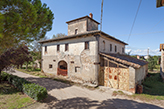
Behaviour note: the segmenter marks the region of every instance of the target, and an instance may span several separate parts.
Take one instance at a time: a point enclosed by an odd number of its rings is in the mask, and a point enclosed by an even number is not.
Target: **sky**
[[[139,6],[140,0],[104,0],[103,9],[102,27],[102,31],[118,39],[127,43],[128,43],[125,50],[128,54],[129,51],[131,55],[147,55],[147,51],[149,48],[149,54],[152,55],[160,55],[159,47],[161,43],[164,43],[164,6],[159,8],[156,8],[156,0],[142,0],[136,19],[132,30],[131,35],[129,35]],[[51,31],[47,32],[46,36],[49,38],[52,38],[52,36],[58,33],[63,33],[67,35],[67,26],[66,22],[74,19],[88,15],[89,17],[89,13],[93,13],[93,19],[99,22],[100,22],[101,16],[101,4],[102,0],[40,0],[43,2],[41,3],[46,3],[49,8],[51,9],[54,14],[54,18],[53,22],[52,29]],[[100,30],[100,25],[99,28]]]

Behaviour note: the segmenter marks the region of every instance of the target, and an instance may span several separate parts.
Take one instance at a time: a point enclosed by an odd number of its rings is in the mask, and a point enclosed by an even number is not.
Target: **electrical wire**
[[[152,34],[159,33],[163,33],[164,31],[154,31],[156,32],[151,32],[141,33],[131,34],[131,36],[141,35]],[[118,37],[119,36],[126,36],[130,34],[126,34],[122,35],[114,35]]]
[[[150,31],[160,23],[164,18],[163,18],[151,28]]]
[[[137,10],[136,15],[133,22],[130,32],[127,42],[129,41],[133,28],[138,14],[142,0],[140,0],[140,2]]]

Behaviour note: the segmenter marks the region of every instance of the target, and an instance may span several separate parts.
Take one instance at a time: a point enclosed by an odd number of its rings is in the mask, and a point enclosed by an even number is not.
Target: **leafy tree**
[[[156,62],[152,56],[149,56],[148,60],[146,61],[150,62],[148,64],[148,69],[152,71],[153,71],[154,67],[155,69],[156,63]]]
[[[16,66],[23,65],[24,61],[25,62],[31,61],[31,57],[29,56],[28,47],[24,45],[19,45],[21,46],[11,48],[7,50],[1,55],[0,56],[0,74],[1,76],[1,71],[5,68],[6,68],[12,65],[18,65]]]
[[[7,49],[17,45],[19,42],[26,41],[27,43],[35,40],[39,40],[39,39],[44,37],[46,33],[46,32],[51,30],[54,17],[52,12],[46,4],[42,4],[40,0],[0,0],[0,55]]]
[[[63,33],[59,33],[55,35],[53,35],[53,38],[62,37],[66,36],[67,35]]]

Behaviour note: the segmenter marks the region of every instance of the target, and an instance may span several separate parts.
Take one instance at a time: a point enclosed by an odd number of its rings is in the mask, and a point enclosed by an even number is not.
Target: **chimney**
[[[93,14],[91,12],[89,15],[90,18],[93,18]]]
[[[140,57],[141,56],[137,55],[137,59],[140,59]]]

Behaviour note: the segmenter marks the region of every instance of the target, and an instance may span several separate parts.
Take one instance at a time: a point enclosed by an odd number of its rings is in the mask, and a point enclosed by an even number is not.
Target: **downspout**
[[[119,65],[117,63],[117,89],[119,89]]]
[[[43,56],[42,52],[43,54],[43,49],[42,45],[44,44],[40,43],[41,44],[41,71],[43,71],[42,67],[43,69],[43,57],[42,56]]]
[[[96,51],[95,55],[96,53],[96,58],[95,63],[96,69],[95,73],[96,71],[95,76],[96,83],[97,87],[99,84],[99,80],[98,82],[99,76],[100,62],[99,49],[99,39],[100,35],[94,35],[95,39],[96,37],[96,43],[97,41],[95,49],[97,49],[94,51]]]

